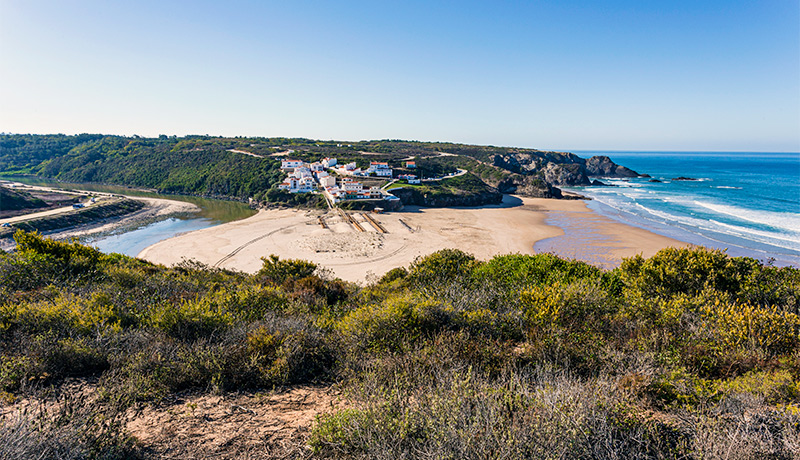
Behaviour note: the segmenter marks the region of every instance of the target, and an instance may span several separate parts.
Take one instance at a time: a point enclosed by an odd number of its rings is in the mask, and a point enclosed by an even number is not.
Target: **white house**
[[[375,175],[382,177],[392,177],[392,170],[386,162],[371,162],[369,167],[366,173],[375,173]]]
[[[363,189],[363,185],[359,182],[354,181],[351,179],[344,179],[342,183],[341,188],[345,191],[354,191],[359,192]]]
[[[303,166],[303,162],[300,160],[286,159],[282,159],[281,162],[281,169],[293,169],[298,168]]]
[[[406,174],[397,175],[398,179],[402,179],[406,180],[409,184],[420,184],[420,180],[416,175]]]
[[[289,191],[296,190],[298,187],[298,182],[297,178],[293,177],[287,177],[282,183],[278,185],[278,188],[284,190]]]
[[[335,158],[328,158],[326,157],[321,161],[322,165],[326,168],[330,168],[334,167],[337,163],[337,159]]]
[[[318,180],[321,186],[324,187],[331,187],[336,186],[336,179],[335,177],[330,175],[325,175],[327,176],[318,176]]]

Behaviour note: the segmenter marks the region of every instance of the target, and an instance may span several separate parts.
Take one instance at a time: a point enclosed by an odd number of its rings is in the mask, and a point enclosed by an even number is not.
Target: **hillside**
[[[177,193],[243,200],[290,202],[301,205],[309,200],[287,197],[274,189],[283,177],[279,164],[280,155],[290,155],[310,162],[330,155],[344,162],[354,161],[364,168],[371,161],[385,161],[398,170],[404,171],[404,160],[414,157],[419,167],[407,171],[427,177],[435,177],[464,168],[483,185],[477,188],[475,181],[469,181],[470,192],[460,187],[459,182],[428,184],[439,195],[450,195],[443,202],[458,204],[459,199],[475,203],[477,197],[500,193],[516,193],[527,196],[561,198],[561,185],[589,185],[591,176],[631,177],[639,174],[612,162],[606,157],[581,158],[571,153],[541,151],[529,149],[394,140],[353,142],[279,138],[228,138],[201,136],[147,138],[83,134],[78,136],[52,135],[0,135],[0,174],[25,174],[67,182],[91,182],[150,188],[163,193]],[[320,200],[310,200],[313,206]],[[457,188],[460,193],[449,193]]]
[[[33,209],[47,207],[48,203],[38,198],[32,196],[28,193],[17,191],[4,187],[0,186],[0,211],[13,211],[29,209]]]
[[[482,262],[460,251],[442,249],[363,287],[332,279],[310,262],[264,257],[261,270],[253,275],[216,269],[189,262],[171,268],[21,232],[16,235],[19,252],[0,256],[0,458],[466,458],[547,459],[682,458],[788,459],[800,456],[800,310],[800,269],[774,267],[704,249],[666,249],[649,259],[634,257],[612,272],[549,255],[504,255]]]

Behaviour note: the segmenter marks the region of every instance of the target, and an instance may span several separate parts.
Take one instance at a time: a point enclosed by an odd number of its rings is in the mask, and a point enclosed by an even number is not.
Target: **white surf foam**
[[[743,208],[735,206],[710,203],[695,200],[694,204],[698,206],[712,211],[719,214],[729,216],[741,220],[758,224],[764,225],[789,232],[796,232],[800,227],[800,214],[776,212],[753,210]]]

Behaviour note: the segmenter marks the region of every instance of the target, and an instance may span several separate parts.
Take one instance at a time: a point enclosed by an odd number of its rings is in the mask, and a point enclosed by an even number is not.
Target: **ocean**
[[[653,178],[600,179],[611,187],[574,187],[565,189],[590,197],[589,207],[610,218],[686,242],[726,250],[731,256],[747,256],[766,261],[774,259],[774,264],[800,266],[800,153],[710,152],[632,152],[576,151],[579,156],[607,155],[616,163],[630,168],[642,174],[649,174]],[[696,180],[674,180],[680,177]]]

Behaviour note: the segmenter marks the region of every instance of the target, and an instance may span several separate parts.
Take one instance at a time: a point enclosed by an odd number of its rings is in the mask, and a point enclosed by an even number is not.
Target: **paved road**
[[[468,172],[467,170],[458,168],[457,172],[456,174],[439,177],[437,178],[423,179],[422,182],[428,182],[439,181],[464,175]]]
[[[0,225],[7,223],[14,223],[26,221],[40,218],[64,213],[75,210],[72,205],[69,206],[63,207],[40,212],[32,213],[13,217],[4,219],[0,219]],[[90,200],[82,203],[87,207],[93,204]]]

